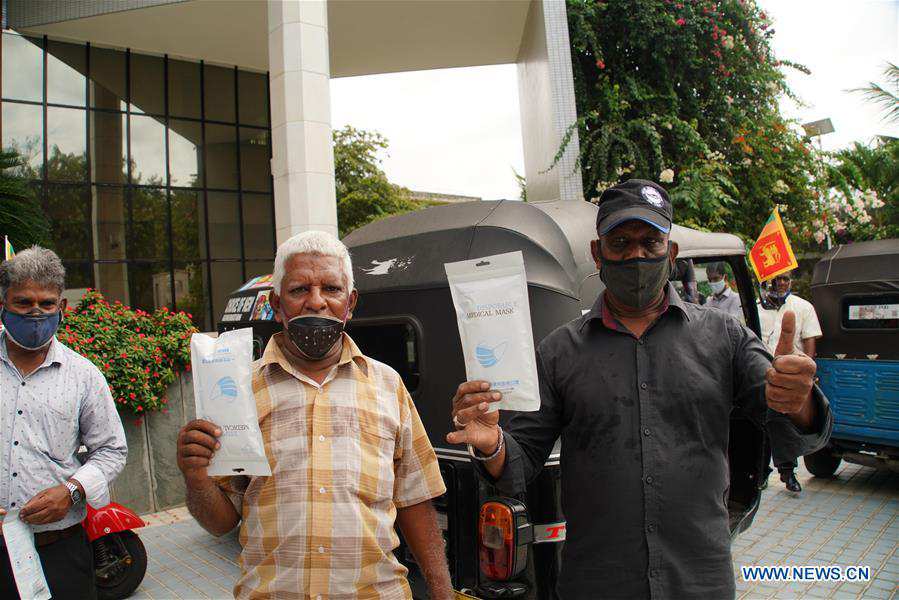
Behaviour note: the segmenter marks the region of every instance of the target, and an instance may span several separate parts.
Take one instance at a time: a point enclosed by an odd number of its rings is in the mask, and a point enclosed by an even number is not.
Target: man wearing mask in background
[[[602,192],[596,222],[598,239],[591,242],[591,251],[606,287],[589,312],[550,333],[537,347],[541,408],[535,412],[512,413],[506,433],[498,425],[498,411],[485,411],[502,396],[480,380],[462,383],[452,401],[455,430],[446,437],[450,443],[468,443],[478,458],[479,473],[505,495],[521,493],[542,468],[556,440],[561,436],[562,508],[568,524],[557,591],[564,600],[604,598],[733,598],[735,593],[727,507],[729,418],[734,408],[767,430],[774,445],[793,457],[822,447],[828,439],[832,421],[827,401],[813,385],[815,362],[793,353],[786,336],[773,359],[756,335],[722,312],[682,301],[668,277],[679,248],[669,238],[673,212],[665,190],[649,181],[631,180]],[[784,319],[784,331],[791,334],[792,317]]]
[[[790,273],[784,273],[774,278],[758,303],[758,309],[762,338],[771,351],[776,348],[780,340],[783,318],[789,312],[794,312],[796,321],[793,342],[795,348],[799,349],[812,359],[816,356],[816,339],[821,337],[822,333],[815,309],[811,303],[791,292],[792,279]],[[788,490],[795,493],[801,493],[801,486],[794,473],[798,465],[796,457],[779,455],[776,446],[773,450],[773,460],[782,481]]]
[[[428,584],[432,600],[450,600],[453,594],[440,531],[431,499],[446,492],[436,458],[410,396],[397,372],[387,365],[363,355],[343,329],[357,302],[349,253],[337,237],[314,230],[291,237],[277,249],[269,302],[284,330],[272,337],[260,359],[253,364],[253,385],[260,427],[273,476],[210,478],[205,471],[222,435],[217,425],[198,419],[187,424],[178,436],[178,463],[186,481],[188,510],[213,535],[222,535],[241,523],[241,575],[234,588],[235,598],[272,598],[411,599],[406,570],[393,555],[399,541],[393,526],[398,525]]]
[[[731,315],[743,324],[744,318],[739,295],[731,289],[726,270],[725,262],[714,262],[706,265],[706,273],[709,285],[712,291],[712,295],[706,300],[706,305],[721,310],[727,314]]]
[[[0,447],[3,451],[0,485],[0,515],[7,519],[17,517],[31,526],[49,590],[54,598],[96,599],[93,553],[81,523],[86,514],[86,502],[98,507],[109,504],[108,486],[126,465],[127,449],[123,428],[105,378],[92,363],[54,338],[68,305],[62,295],[65,285],[65,271],[57,254],[35,245],[0,264],[0,315],[4,328],[0,336],[0,423]],[[19,598],[6,546],[0,538],[0,598]],[[88,457],[83,466],[75,456],[81,444],[87,447]]]

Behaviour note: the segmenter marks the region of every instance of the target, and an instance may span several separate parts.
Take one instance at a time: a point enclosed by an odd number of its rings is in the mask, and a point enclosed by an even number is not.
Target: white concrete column
[[[532,0],[519,51],[518,62],[519,96],[527,192],[529,201],[568,200],[584,200],[580,170],[577,166],[579,143],[576,130],[559,161],[553,169],[549,170],[567,129],[577,120],[565,0]]]
[[[331,143],[327,4],[325,0],[268,0],[270,90],[274,192],[276,237],[279,244],[296,233],[315,229],[337,234],[337,221],[333,155]]]

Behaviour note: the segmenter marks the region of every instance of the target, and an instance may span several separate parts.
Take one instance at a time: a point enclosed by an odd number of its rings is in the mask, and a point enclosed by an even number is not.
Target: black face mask
[[[618,261],[610,260],[603,257],[600,272],[600,277],[615,298],[629,307],[639,309],[646,307],[658,297],[659,293],[666,284],[672,267],[669,258],[669,252],[659,258],[637,258]]]
[[[340,338],[345,326],[345,322],[333,317],[329,317],[306,315],[300,315],[289,320],[287,326],[287,333],[290,339],[301,354],[309,360],[320,360],[328,354]]]

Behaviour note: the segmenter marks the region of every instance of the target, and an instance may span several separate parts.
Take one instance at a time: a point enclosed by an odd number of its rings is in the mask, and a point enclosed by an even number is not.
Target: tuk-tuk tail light
[[[482,504],[479,514],[478,523],[479,560],[480,570],[485,577],[497,581],[506,581],[518,575],[524,568],[527,562],[527,547],[533,540],[533,528],[529,522],[525,505],[517,500],[506,498],[494,498]]]

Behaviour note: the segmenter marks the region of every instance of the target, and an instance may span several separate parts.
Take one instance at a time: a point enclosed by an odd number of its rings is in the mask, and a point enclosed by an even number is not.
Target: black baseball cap
[[[651,181],[639,179],[631,179],[607,189],[601,194],[598,204],[596,227],[599,235],[604,235],[625,221],[638,220],[648,223],[663,233],[670,232],[672,221],[672,207],[667,192],[659,185]]]

